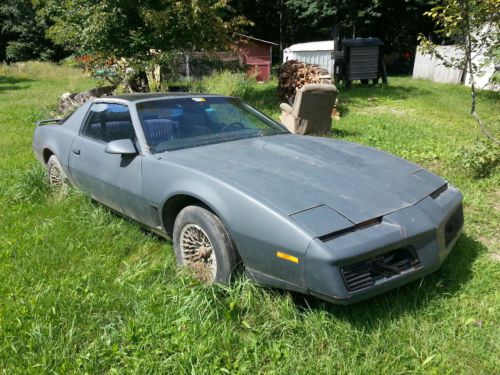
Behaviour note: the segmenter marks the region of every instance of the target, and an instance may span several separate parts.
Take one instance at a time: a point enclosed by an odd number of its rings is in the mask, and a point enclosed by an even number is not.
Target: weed
[[[29,203],[38,202],[44,200],[51,191],[51,187],[48,183],[46,170],[37,163],[31,165],[28,169],[15,172],[12,178],[12,183],[5,192],[5,198],[11,203],[25,202]]]
[[[477,140],[473,145],[468,147],[462,146],[459,149],[456,155],[465,171],[467,171],[473,178],[482,178],[487,177],[494,173],[498,167],[500,162],[500,148],[498,145],[482,140]]]

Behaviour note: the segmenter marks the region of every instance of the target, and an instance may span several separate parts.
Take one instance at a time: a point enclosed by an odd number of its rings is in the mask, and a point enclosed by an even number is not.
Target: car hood
[[[445,184],[444,180],[414,164],[379,150],[356,144],[332,139],[288,134],[247,139],[168,152],[159,157],[209,174],[235,186],[251,192],[256,196],[278,208],[283,212],[289,215],[325,204],[355,224],[390,213],[415,204]]]

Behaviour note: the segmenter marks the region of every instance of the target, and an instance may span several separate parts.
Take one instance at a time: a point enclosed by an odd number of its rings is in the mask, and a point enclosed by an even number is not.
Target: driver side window
[[[124,105],[112,103],[97,103],[92,105],[90,112],[82,132],[81,134],[105,143],[121,139],[128,139],[135,140],[135,135],[128,107]]]

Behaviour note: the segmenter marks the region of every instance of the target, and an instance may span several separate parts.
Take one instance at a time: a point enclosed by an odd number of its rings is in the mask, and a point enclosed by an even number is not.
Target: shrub
[[[86,65],[83,59],[79,57],[74,55],[70,55],[60,61],[60,64],[65,67],[72,68],[85,69]]]
[[[467,147],[462,146],[458,151],[457,156],[459,159],[464,170],[475,178],[482,178],[490,176],[497,168],[500,161],[500,147],[499,147],[491,142],[477,139],[473,146]]]

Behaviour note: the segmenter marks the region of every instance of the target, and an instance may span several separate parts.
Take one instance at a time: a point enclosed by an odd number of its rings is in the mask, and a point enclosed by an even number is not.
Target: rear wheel
[[[214,283],[229,284],[233,273],[237,265],[237,255],[236,250],[228,234],[226,229],[220,219],[210,211],[200,206],[188,206],[179,213],[174,223],[173,238],[174,249],[178,266],[188,267],[193,273],[194,277],[205,283],[209,284]]]
[[[66,175],[57,158],[55,155],[51,155],[47,163],[48,179],[49,184],[54,186],[58,186],[63,187],[66,183],[67,179]]]

